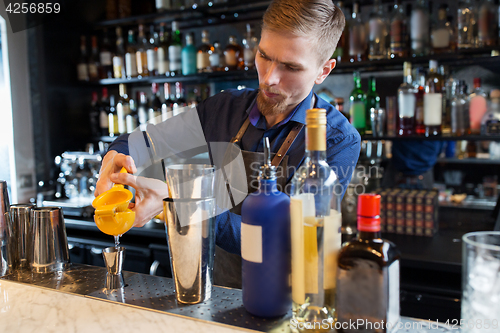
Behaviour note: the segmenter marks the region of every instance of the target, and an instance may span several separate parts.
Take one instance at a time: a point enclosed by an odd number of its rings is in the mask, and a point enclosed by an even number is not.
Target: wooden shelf
[[[396,136],[398,137],[388,136],[374,137],[370,135],[363,135],[361,140],[368,140],[375,141],[379,140],[396,141],[394,140],[403,141],[412,141],[416,140],[433,141],[462,141],[460,140],[469,141],[500,141],[500,136],[484,136],[480,135],[460,136],[433,136],[429,137],[421,136]]]

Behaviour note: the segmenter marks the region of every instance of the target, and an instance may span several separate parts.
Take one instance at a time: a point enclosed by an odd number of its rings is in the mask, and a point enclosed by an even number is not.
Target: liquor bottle
[[[125,47],[121,27],[116,27],[116,34],[117,38],[116,43],[116,52],[113,57],[112,61],[113,65],[113,72],[114,78],[123,78],[126,76],[124,63],[125,53]]]
[[[495,6],[494,1],[490,0],[483,0],[480,5],[479,8],[477,24],[478,24],[478,47],[484,47],[493,46],[497,45],[498,29],[498,6]]]
[[[372,108],[379,109],[380,107],[380,97],[376,91],[376,82],[375,77],[369,77],[368,84],[368,91],[365,98],[366,107],[365,108],[365,123],[366,121],[365,132],[367,134],[372,134],[372,129],[370,113]]]
[[[170,84],[168,83],[164,83],[164,93],[165,99],[163,103],[162,104],[161,109],[162,121],[164,121],[172,117],[173,117],[173,106],[174,102],[171,98],[171,93]]]
[[[490,93],[491,102],[488,108],[488,110],[483,117],[481,124],[481,134],[490,136],[491,135],[496,136],[500,135],[500,89],[493,89]]]
[[[348,44],[349,40],[349,25],[350,21],[346,19],[351,16],[348,14],[347,9],[344,5],[344,1],[337,1],[336,6],[343,12],[345,19],[345,26],[336,48],[331,58],[335,59],[339,62],[347,60],[348,62],[349,56],[348,58],[349,46]]]
[[[120,134],[118,130],[118,118],[115,105],[115,97],[116,96],[112,95],[109,98],[110,108],[109,106],[108,116],[109,136],[112,137],[116,136]]]
[[[201,73],[202,72],[211,72],[210,57],[214,51],[214,47],[210,43],[208,30],[203,30],[201,35],[202,37],[202,45],[198,48],[196,62],[197,71]]]
[[[420,135],[425,135],[424,112],[424,101],[425,87],[426,77],[423,68],[418,68],[415,83],[414,81],[414,86],[417,91],[416,95],[415,110],[415,118],[414,120],[415,134]]]
[[[139,77],[145,77],[149,76],[148,64],[147,51],[149,47],[149,43],[144,31],[144,25],[140,24],[139,26],[138,41],[138,46],[136,51],[136,55],[137,71]]]
[[[100,62],[102,70],[102,74],[101,79],[112,78],[113,78],[113,64],[112,62],[113,54],[111,50],[110,42],[109,41],[107,29],[104,29],[104,35],[103,42],[101,47],[99,56],[100,58]]]
[[[153,124],[157,124],[160,123],[162,108],[162,103],[160,97],[159,84],[157,83],[152,83],[152,100],[149,106],[148,111],[148,122]]]
[[[467,97],[465,93],[466,89],[465,81],[460,80],[456,87],[456,93],[453,97],[451,104],[451,133],[457,136],[466,135],[467,133],[467,124],[466,113],[468,113],[468,108]]]
[[[442,131],[442,135],[451,135],[451,102],[455,94],[456,90],[456,83],[457,83],[452,74],[446,75],[450,71],[448,69],[444,69],[440,72],[444,73],[443,76],[445,78],[443,98],[443,108]],[[440,68],[447,68],[444,66],[440,66]]]
[[[138,73],[137,74],[136,48],[136,44],[134,32],[133,30],[129,30],[128,33],[128,38],[127,51],[125,55],[126,78],[130,78],[137,77]]]
[[[425,136],[433,136],[441,134],[443,99],[444,86],[443,77],[437,73],[438,63],[434,60],[429,60],[429,74],[426,81],[424,97],[424,114]]]
[[[103,89],[102,87],[102,93],[100,107],[99,120],[99,124],[101,131],[101,135],[104,136],[108,136],[109,134],[109,127],[108,114],[110,106],[110,102],[108,96],[108,90],[105,86]]]
[[[192,75],[197,73],[197,50],[193,43],[193,35],[190,33],[186,35],[186,43],[185,47],[181,50],[181,61],[182,75]]]
[[[135,130],[138,126],[138,118],[137,105],[136,101],[132,98],[129,98],[129,100],[130,114],[126,115],[125,119],[126,125],[126,133],[130,133]]]
[[[407,24],[406,17],[403,6],[401,4],[401,0],[396,0],[393,9],[393,13],[390,25],[390,58],[401,57],[407,57]]]
[[[383,7],[381,0],[375,0],[374,3],[373,11],[370,15],[368,24],[369,28],[369,52],[368,56],[369,60],[378,60],[386,58],[387,55],[386,42],[388,32],[387,29],[387,23],[385,19],[385,15]]]
[[[242,299],[245,309],[252,314],[261,317],[274,317],[284,315],[291,307],[289,280],[291,256],[290,231],[290,198],[284,193],[279,191],[276,180],[276,167],[271,165],[271,153],[269,145],[269,138],[265,137],[264,144],[265,164],[260,168],[258,180],[258,189],[246,197],[242,205],[241,214],[241,246],[242,268]]]
[[[366,121],[366,112],[365,95],[361,87],[361,81],[359,72],[353,72],[354,82],[354,88],[350,95],[350,112],[349,110],[351,124],[356,128],[361,135],[365,135]]]
[[[137,117],[139,127],[141,131],[145,131],[147,126],[148,118],[148,102],[146,93],[141,91],[139,94],[137,112],[138,119]]]
[[[97,137],[101,135],[100,124],[100,106],[98,100],[98,93],[94,91],[93,93],[92,91],[92,97],[89,115],[90,123],[90,128],[92,137]]]
[[[354,1],[353,8],[352,17],[351,21],[349,25],[350,28],[349,33],[349,52],[350,62],[361,61],[366,60],[366,31],[365,26],[361,19],[359,3]]]
[[[444,4],[439,7],[438,12],[438,18],[436,22],[435,22],[431,31],[431,40],[432,50],[434,54],[449,52],[451,51],[452,35],[453,33],[447,23],[447,6],[448,5]]]
[[[398,326],[400,318],[400,253],[393,243],[381,238],[380,223],[380,194],[360,194],[358,198],[357,213],[357,224],[358,230],[357,237],[343,245],[338,256],[337,293],[337,315],[338,326],[343,327],[355,318],[361,323],[356,326],[356,331],[371,332],[391,332],[393,328]],[[374,330],[375,326],[381,329]],[[349,330],[338,330],[341,332]]]
[[[164,75],[169,73],[169,61],[168,54],[169,40],[169,36],[167,31],[165,31],[165,23],[162,22],[160,25],[159,40],[157,52],[157,67],[158,75]]]
[[[398,90],[398,104],[399,108],[398,123],[398,136],[406,136],[414,134],[415,120],[415,115],[416,101],[418,90],[413,86],[412,75],[412,67],[410,62],[404,62],[404,70],[405,81],[401,85]]]
[[[99,54],[97,37],[92,35],[91,40],[91,53],[88,62],[88,68],[89,80],[92,81],[98,81],[101,76],[100,71],[102,70],[101,67],[99,59]]]
[[[155,29],[154,25],[150,25],[149,46],[146,52],[147,53],[147,57],[148,71],[150,76],[153,76],[158,75],[158,62],[157,58],[158,44],[158,34],[155,30]]]
[[[118,129],[118,133],[121,134],[128,133],[127,128],[126,117],[131,114],[130,105],[130,100],[129,100],[125,84],[119,84],[119,94],[120,96],[116,105],[116,109]]]
[[[168,50],[170,71],[171,75],[177,75],[181,74],[182,67],[181,66],[181,55],[182,47],[181,36],[178,23],[179,22],[173,21],[172,26],[171,41]]]
[[[308,109],[306,115],[306,157],[302,165],[294,175],[292,182],[290,206],[292,250],[292,306],[293,316],[298,322],[316,324],[320,323],[332,324],[336,314],[335,298],[336,292],[336,260],[341,244],[341,218],[339,190],[341,186],[335,173],[326,162],[326,109]]]
[[[458,48],[472,48],[476,46],[476,42],[475,38],[474,31],[476,27],[476,16],[475,9],[472,3],[472,0],[462,0],[459,5],[457,16],[457,44]]]
[[[243,49],[238,43],[236,36],[230,36],[226,47],[224,51],[226,70],[231,70],[242,69],[244,66]]]
[[[429,52],[429,14],[427,5],[426,0],[418,0],[416,7],[412,9],[411,18],[410,28],[411,40],[411,48],[413,56],[426,56]]]
[[[210,67],[212,72],[224,70],[225,64],[225,58],[220,46],[220,44],[218,41],[214,41],[214,50],[210,56],[209,58],[210,62]]]
[[[472,134],[479,134],[481,126],[481,121],[483,117],[487,110],[487,95],[481,87],[481,78],[474,78],[474,90],[469,97],[469,110],[468,110],[470,118],[470,126]]]
[[[89,72],[87,60],[86,36],[81,36],[80,39],[80,58],[77,65],[77,79],[80,81],[89,81]]]
[[[243,39],[244,49],[243,55],[244,61],[244,69],[247,70],[255,68],[255,58],[257,50],[258,40],[253,34],[253,29],[249,23],[246,26],[247,31],[246,32],[246,37],[247,38]]]
[[[186,106],[187,102],[184,96],[184,94],[183,87],[181,82],[175,82],[175,99],[173,103],[173,114],[174,116],[180,113],[181,108]]]

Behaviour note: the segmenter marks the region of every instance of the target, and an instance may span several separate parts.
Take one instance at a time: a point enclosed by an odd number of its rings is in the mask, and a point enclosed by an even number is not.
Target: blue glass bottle
[[[268,138],[264,138],[264,143],[266,164],[262,166],[259,175],[259,189],[255,192],[248,195],[242,206],[241,243],[243,304],[246,310],[254,315],[264,317],[274,317],[284,315],[291,307],[289,279],[291,261],[290,252],[290,229],[289,208],[290,200],[288,196],[277,189],[276,176],[276,168],[271,165]]]
[[[181,61],[182,75],[191,75],[197,73],[197,66],[196,68],[197,60],[197,50],[193,43],[193,36],[190,34],[186,34],[186,46],[182,49],[181,54]]]

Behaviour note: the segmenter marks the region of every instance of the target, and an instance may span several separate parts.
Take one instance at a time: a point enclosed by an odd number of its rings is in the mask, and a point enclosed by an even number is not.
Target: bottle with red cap
[[[400,283],[399,264],[400,254],[395,245],[391,242],[381,238],[380,223],[380,194],[363,194],[358,197],[357,220],[358,233],[356,238],[344,244],[338,255],[337,282],[337,319],[340,327],[349,326],[341,323],[356,322],[356,331],[373,332],[391,332],[396,328],[400,318],[400,306],[399,287]]]

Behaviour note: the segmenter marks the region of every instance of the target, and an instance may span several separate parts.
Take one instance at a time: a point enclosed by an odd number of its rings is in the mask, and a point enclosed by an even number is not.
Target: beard
[[[277,115],[281,114],[285,112],[287,108],[287,102],[286,104],[287,97],[280,92],[275,90],[268,86],[262,84],[258,86],[260,89],[258,93],[257,100],[257,104],[258,108],[262,115],[267,116]],[[264,90],[270,93],[279,94],[275,98],[271,99],[264,94]]]

